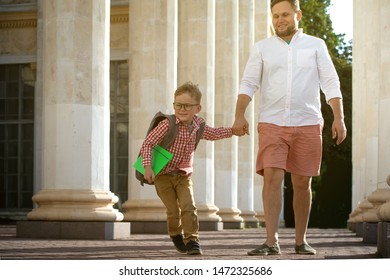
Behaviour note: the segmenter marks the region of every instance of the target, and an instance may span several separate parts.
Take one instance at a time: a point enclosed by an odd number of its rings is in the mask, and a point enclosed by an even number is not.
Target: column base
[[[223,229],[243,229],[244,227],[244,222],[223,222]]]
[[[356,233],[356,223],[352,222],[348,222],[347,224],[347,228],[352,232]]]
[[[379,223],[368,222],[364,222],[363,225],[363,242],[369,244],[376,244],[377,242],[378,224]]]
[[[210,204],[198,204],[200,205],[196,205],[198,210],[197,211],[199,223],[199,230],[202,231],[218,231],[223,230],[223,225],[221,217],[217,214],[219,208],[214,205]]]
[[[246,222],[245,220],[244,225],[244,227],[248,229],[253,228],[257,228],[261,227],[261,223],[259,222]]]
[[[167,226],[167,222],[165,221],[150,221],[152,222],[144,221],[132,221],[131,224],[131,233],[134,234],[168,234]]]
[[[118,222],[123,220],[123,214],[112,207],[118,201],[118,197],[110,191],[101,190],[55,189],[44,189],[34,195],[32,199],[39,206],[27,214],[27,219],[33,221],[52,221],[56,222],[61,221],[65,222],[70,221],[81,222],[85,221],[102,222]]]
[[[254,216],[258,219],[259,223],[260,228],[261,227],[265,227],[265,220],[264,213],[256,212],[256,216]]]
[[[223,225],[223,229],[243,229],[244,225],[244,219],[240,216],[241,212],[239,209],[235,208],[222,208],[218,211],[218,215],[222,218]]]
[[[378,225],[378,234],[377,251],[380,256],[385,258],[389,258],[390,256],[390,222],[379,222]]]
[[[165,222],[156,221],[150,222],[132,221],[131,224],[131,234],[166,234],[168,233],[167,228],[167,223]],[[204,221],[200,221],[199,224],[199,231],[220,231],[224,229],[224,224],[221,222]]]
[[[167,222],[158,221],[148,222],[136,221],[132,221],[131,224],[131,234],[168,234],[167,226]],[[199,231],[219,231],[223,230],[223,222],[201,221],[199,223]]]
[[[223,224],[222,222],[214,221],[199,221],[199,225],[200,229],[198,230],[203,231],[219,231],[223,230]]]
[[[130,223],[124,222],[69,222],[61,221],[57,222],[53,221],[18,221],[16,225],[16,234],[18,238],[27,238],[50,239],[82,239],[105,240],[126,239],[130,237],[130,230],[131,226]]]
[[[200,205],[196,205],[198,218],[200,222],[221,222],[222,220],[220,216],[216,213],[219,211],[219,208],[214,205],[210,204],[198,204]]]
[[[259,220],[254,216],[256,216],[256,212],[254,211],[241,211],[243,212],[239,215],[243,218],[244,223],[244,227],[247,228],[258,228],[259,226]]]
[[[355,230],[356,228],[356,236],[361,237],[363,237],[363,228],[364,230],[363,222],[357,222],[356,225]]]
[[[135,199],[133,200],[129,200],[125,202],[122,206],[124,210],[124,221],[136,222],[166,222],[167,217],[166,214],[166,208],[162,202],[158,199]]]

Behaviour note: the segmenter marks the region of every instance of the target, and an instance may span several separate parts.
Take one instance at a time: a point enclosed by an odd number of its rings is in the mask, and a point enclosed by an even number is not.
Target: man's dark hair
[[[272,0],[271,3],[271,9],[273,8],[275,4],[285,1],[289,2],[292,8],[296,11],[300,10],[299,4],[299,0]]]

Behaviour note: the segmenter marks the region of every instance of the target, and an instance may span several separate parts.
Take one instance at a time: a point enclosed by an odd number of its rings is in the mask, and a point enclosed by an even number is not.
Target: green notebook
[[[153,148],[152,153],[152,171],[153,169],[155,175],[157,175],[168,163],[171,159],[172,159],[173,155],[165,149],[158,145],[157,145]],[[142,164],[142,156],[139,156],[139,157],[133,165],[133,167],[141,173],[144,174],[145,172],[144,166]]]

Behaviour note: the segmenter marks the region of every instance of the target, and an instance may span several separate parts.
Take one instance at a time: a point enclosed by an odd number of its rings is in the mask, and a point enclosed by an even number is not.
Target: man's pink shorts
[[[322,153],[322,126],[320,125],[289,127],[278,126],[270,123],[259,123],[257,128],[259,138],[257,159],[256,162],[256,172],[262,176],[264,173],[264,168],[279,168],[296,175],[309,176],[315,176],[319,175]]]

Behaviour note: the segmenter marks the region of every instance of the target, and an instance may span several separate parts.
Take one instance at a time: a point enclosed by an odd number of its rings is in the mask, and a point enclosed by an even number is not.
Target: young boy
[[[154,182],[156,191],[167,210],[167,216],[168,232],[177,250],[182,253],[186,253],[190,255],[201,255],[202,251],[199,242],[199,224],[197,214],[197,209],[194,202],[191,175],[193,171],[193,160],[196,138],[196,132],[204,120],[195,114],[200,113],[201,107],[201,93],[198,87],[191,82],[187,82],[179,87],[175,91],[173,104],[177,123],[179,128],[178,133],[175,140],[168,150],[173,155],[172,159],[156,177],[153,172],[151,166],[152,161],[151,157],[152,153],[152,148],[157,144],[161,142],[168,130],[169,124],[168,119],[161,121],[148,135],[144,141],[141,150],[141,154],[143,159],[142,163],[145,168],[144,178],[150,183]],[[213,128],[205,125],[204,131],[201,138],[207,140],[217,140],[232,137],[233,133],[232,128]]]

